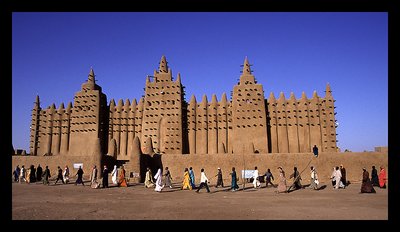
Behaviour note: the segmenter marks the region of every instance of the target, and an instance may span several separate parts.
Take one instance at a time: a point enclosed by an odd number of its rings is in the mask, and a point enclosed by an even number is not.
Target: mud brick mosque
[[[277,99],[272,92],[266,100],[262,84],[258,83],[252,73],[248,59],[245,58],[239,82],[234,87],[229,100],[224,92],[219,101],[214,93],[210,101],[205,94],[200,99],[192,95],[188,103],[185,99],[185,93],[180,74],[174,78],[164,55],[162,57],[157,71],[145,78],[145,93],[139,100],[120,99],[108,101],[100,86],[96,84],[94,69],[90,70],[87,81],[81,85],[81,90],[75,93],[74,102],[70,102],[65,106],[62,102],[57,108],[55,104],[42,109],[38,95],[32,111],[30,138],[30,152],[26,157],[36,164],[35,158],[41,162],[54,163],[58,162],[60,166],[67,162],[71,165],[77,162],[84,163],[84,170],[90,170],[93,163],[99,166],[119,164],[134,172],[144,173],[144,165],[153,167],[168,164],[171,171],[183,172],[185,166],[194,166],[200,156],[207,157],[204,162],[199,160],[200,165],[216,168],[226,161],[226,165],[232,165],[237,156],[258,157],[263,160],[269,157],[284,157],[291,154],[310,154],[314,145],[318,147],[320,152],[338,154],[334,100],[329,83],[326,87],[325,96],[320,98],[315,90],[309,99],[303,91],[301,99],[296,99],[292,92],[287,99],[281,91]],[[13,156],[13,164],[27,160]]]

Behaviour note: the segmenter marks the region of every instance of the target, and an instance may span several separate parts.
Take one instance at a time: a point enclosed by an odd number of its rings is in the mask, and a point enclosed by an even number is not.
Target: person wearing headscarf
[[[346,169],[344,167],[342,163],[340,166],[340,171],[342,176],[341,179],[342,185],[343,183],[343,187],[344,189],[347,183],[346,173]]]
[[[335,187],[336,185],[336,181],[335,177],[336,173],[336,167],[333,167],[333,169],[330,179],[331,177],[332,186]]]
[[[190,182],[192,189],[196,188],[195,181],[195,175],[193,170],[191,166],[189,169]]]
[[[125,177],[125,170],[123,166],[121,166],[121,167],[118,173],[119,173],[118,186],[121,187],[127,187],[127,183]]]
[[[26,170],[25,177],[26,183],[28,183],[29,184],[31,180],[31,168],[27,168]]]
[[[218,186],[224,187],[223,182],[222,172],[220,167],[218,167],[217,171],[217,175],[215,175],[217,178],[217,182],[215,187],[218,188]]]
[[[147,169],[145,177],[145,183],[144,181],[145,187],[150,188],[154,187],[155,186],[153,178],[152,173],[149,167],[147,167]]]
[[[318,186],[319,182],[317,173],[315,167],[312,166],[310,167],[311,171],[311,177],[310,184],[309,188],[313,188],[315,190],[319,189],[318,188]]]
[[[49,179],[51,176],[50,171],[48,167],[47,165],[43,174],[43,184],[45,184],[49,185],[50,183],[49,184]]]
[[[39,163],[38,166],[36,170],[36,177],[37,181],[41,181],[43,172],[42,168]]]
[[[270,184],[274,187],[276,186],[272,183],[271,179],[272,180],[274,180],[274,177],[271,172],[269,168],[268,168],[266,173],[265,174],[264,173],[266,186],[267,188],[269,183]]]
[[[239,189],[239,187],[237,183],[237,175],[235,169],[235,167],[232,167],[232,173],[230,173],[231,177],[232,177],[231,184],[231,191],[235,191]]]
[[[375,167],[376,166],[372,166],[371,175],[371,181],[373,186],[379,186],[379,180],[377,170]]]
[[[21,182],[24,181],[26,182],[25,176],[26,170],[24,166],[23,164],[20,170],[19,181],[19,183],[23,183]]]
[[[165,169],[165,175],[164,173],[165,179],[165,185],[168,186],[170,187],[168,188],[172,188],[172,178],[169,170],[167,166]]]
[[[155,185],[156,183],[155,191],[160,192],[161,192],[164,187],[164,185],[162,185],[162,172],[161,168],[158,168],[158,170],[155,176],[154,175],[154,179],[156,179]]]
[[[184,176],[182,185],[181,189],[183,190],[187,189],[192,190],[192,185],[190,183],[190,178],[188,168],[185,168],[184,172]]]
[[[91,177],[90,175],[91,185],[94,185],[95,188],[98,184],[97,181],[97,177],[98,171],[96,165],[94,165],[93,169],[92,167]]]
[[[81,165],[80,167],[79,165],[79,168],[76,174],[74,175],[77,176],[78,176],[76,181],[75,184],[76,185],[80,183],[84,186],[83,176],[84,172]]]
[[[361,193],[376,193],[376,192],[372,185],[370,180],[368,170],[367,172],[366,168],[363,168],[363,173],[361,189]]]
[[[69,182],[69,177],[70,173],[68,165],[66,165],[64,169],[63,176],[64,182],[67,183]]]
[[[18,164],[13,172],[14,180],[14,182],[18,182],[19,175],[20,173],[20,169]]]
[[[106,165],[104,165],[104,167],[102,175],[103,175],[102,182],[102,188],[108,188],[108,178],[109,170],[108,170]]]
[[[379,180],[379,184],[380,188],[386,188],[386,182],[387,178],[386,176],[386,172],[383,166],[380,167]]]
[[[112,176],[112,180],[113,184],[118,184],[117,178],[118,176],[118,172],[117,165],[114,165],[114,168],[111,174]]]
[[[287,192],[287,187],[285,173],[282,167],[278,167],[279,175],[279,185],[278,183],[277,193],[280,193]]]

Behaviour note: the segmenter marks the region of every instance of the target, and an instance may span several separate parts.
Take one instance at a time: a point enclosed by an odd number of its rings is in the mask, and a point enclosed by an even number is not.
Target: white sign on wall
[[[83,163],[74,163],[73,166],[74,169],[79,169],[80,166],[83,170]]]
[[[256,170],[241,170],[242,172],[242,178],[252,178],[255,171]]]

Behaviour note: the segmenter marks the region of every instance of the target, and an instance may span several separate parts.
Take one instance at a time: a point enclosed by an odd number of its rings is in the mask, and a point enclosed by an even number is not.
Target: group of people
[[[292,189],[295,190],[305,188],[301,183],[301,175],[295,166],[293,172],[288,178],[293,179],[293,183],[288,187],[285,172],[282,167],[278,167],[279,177],[279,181],[277,185],[273,184],[274,177],[269,168],[267,170],[264,175],[260,175],[256,165],[253,175],[253,188],[261,188],[260,178],[264,178],[266,187],[270,185],[277,188],[276,193],[288,192]],[[22,165],[21,169],[18,164],[13,173],[14,181],[20,183],[24,182],[29,183],[43,180],[43,184],[50,185],[49,179],[51,175],[49,168],[46,165],[44,172],[39,164],[36,169],[32,164],[28,170]],[[386,171],[381,165],[379,175],[376,167],[372,165],[371,178],[369,177],[369,173],[364,167],[362,180],[361,193],[372,193],[376,192],[374,186],[382,188],[386,188]],[[161,168],[157,168],[157,173],[153,176],[151,169],[147,167],[144,184],[146,188],[154,188],[155,191],[161,192],[165,186],[172,188],[172,178],[168,167],[165,167],[165,172],[163,173]],[[183,190],[190,189],[188,190],[196,189],[198,193],[204,186],[209,193],[209,180],[205,173],[204,168],[201,169],[200,184],[196,188],[195,179],[195,175],[192,167],[184,169],[184,176],[181,188]],[[339,166],[334,167],[331,175],[332,185],[334,189],[345,188],[349,183],[346,178],[346,170],[342,164]],[[112,183],[120,187],[128,187],[124,166],[120,166],[119,170],[115,164],[111,174]],[[67,164],[63,171],[58,165],[57,170],[57,177],[54,186],[60,181],[64,184],[69,183],[70,175],[70,171]],[[319,183],[318,174],[314,166],[310,166],[310,189],[319,190]],[[91,188],[100,188],[100,184],[98,180],[98,170],[96,164],[92,169],[90,176]],[[235,191],[239,190],[238,181],[239,180],[234,167],[232,167],[232,171],[229,175],[231,176],[231,183],[230,190]],[[109,172],[106,165],[104,165],[102,176],[102,188],[108,188],[108,178]],[[84,173],[81,165],[75,175],[77,178],[74,185],[80,184],[84,185],[83,176]],[[222,171],[218,166],[217,173],[214,177],[217,177],[216,188],[220,187],[224,187]]]

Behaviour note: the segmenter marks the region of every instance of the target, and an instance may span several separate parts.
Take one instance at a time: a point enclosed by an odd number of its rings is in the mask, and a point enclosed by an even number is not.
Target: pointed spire
[[[316,90],[314,90],[313,93],[313,98],[318,98],[318,95]]]
[[[280,92],[279,96],[278,101],[282,102],[286,101],[286,100],[285,96],[283,92]]]
[[[227,97],[225,91],[222,95],[221,99],[221,103],[222,105],[226,105],[227,101]]]
[[[329,83],[327,83],[326,87],[325,96],[329,97],[333,95],[332,94],[331,88]]]
[[[307,97],[305,92],[303,91],[302,93],[301,100],[307,100]]]
[[[189,103],[192,104],[196,104],[196,99],[194,94],[192,94],[191,98]]]
[[[36,99],[34,105],[34,109],[36,109],[40,108],[40,102],[39,95],[36,95]]]
[[[161,60],[159,66],[159,71],[162,72],[166,72],[164,73],[168,72],[168,67],[166,59],[167,58],[163,55],[161,58]]]
[[[89,83],[93,83],[94,85],[95,81],[95,76],[93,68],[91,66],[90,72],[88,76],[88,81]]]
[[[202,102],[200,103],[207,105],[208,101],[207,98],[208,97],[204,94],[202,98]]]
[[[290,93],[290,98],[289,99],[293,101],[294,100],[295,102],[296,98],[293,92]]]
[[[63,113],[64,109],[64,103],[61,103],[58,109],[58,113],[61,113],[59,114]]]
[[[129,99],[126,99],[124,106],[124,111],[127,112],[129,111],[130,103]]]
[[[180,84],[181,82],[181,77],[179,72],[178,71],[177,76],[176,83]]]
[[[246,56],[244,61],[242,74],[244,75],[245,74],[251,74],[250,64],[249,64],[247,56]]]
[[[150,80],[150,76],[148,74],[146,77],[146,85],[151,82]]]
[[[72,106],[72,102],[69,102],[67,108],[66,107],[66,112],[69,114],[71,112]]]
[[[273,92],[270,92],[269,99],[270,102],[275,102],[276,100],[274,95]]]
[[[215,94],[213,94],[212,97],[211,104],[217,104],[218,100],[217,102],[217,98]]]
[[[121,99],[119,99],[117,107],[118,112],[120,112],[122,110],[123,106],[123,100]]]
[[[137,103],[136,99],[133,99],[131,105],[131,109],[130,110],[134,112],[136,109]]]

